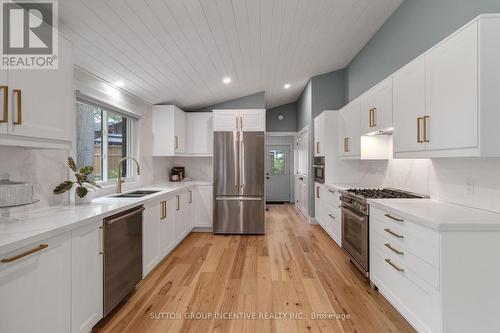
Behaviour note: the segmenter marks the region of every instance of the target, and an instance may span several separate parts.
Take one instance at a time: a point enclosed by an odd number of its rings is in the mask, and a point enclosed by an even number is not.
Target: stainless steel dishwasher
[[[131,292],[142,278],[142,224],[144,207],[140,206],[123,212],[104,219],[104,315],[108,314]]]

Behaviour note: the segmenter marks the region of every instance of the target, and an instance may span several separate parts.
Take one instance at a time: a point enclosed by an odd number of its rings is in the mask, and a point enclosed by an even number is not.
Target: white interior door
[[[269,202],[289,202],[290,198],[290,157],[289,159],[290,149],[288,145],[273,146],[266,146],[266,200]]]

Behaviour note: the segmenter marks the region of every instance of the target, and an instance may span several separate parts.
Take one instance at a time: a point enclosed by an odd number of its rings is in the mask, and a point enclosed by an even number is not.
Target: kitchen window
[[[77,136],[76,141],[76,145],[77,165],[80,167],[84,165],[92,165],[94,168],[94,180],[98,182],[105,182],[118,178],[118,162],[123,157],[133,155],[131,151],[131,141],[132,135],[133,119],[118,112],[96,104],[87,102],[83,100],[77,100],[76,107],[76,132]],[[130,163],[121,163],[122,174],[125,178],[130,175]]]

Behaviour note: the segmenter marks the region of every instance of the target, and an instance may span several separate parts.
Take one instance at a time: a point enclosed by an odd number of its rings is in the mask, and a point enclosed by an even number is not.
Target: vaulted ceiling
[[[174,103],[189,110],[261,91],[266,92],[266,106],[270,107],[295,101],[310,77],[345,67],[400,4],[403,0],[65,0],[59,2],[59,23],[61,31],[74,42],[76,65],[112,83],[123,81],[123,89],[150,103]],[[229,77],[233,80],[227,85],[222,82],[223,77]],[[290,84],[290,89],[284,89],[285,82]]]

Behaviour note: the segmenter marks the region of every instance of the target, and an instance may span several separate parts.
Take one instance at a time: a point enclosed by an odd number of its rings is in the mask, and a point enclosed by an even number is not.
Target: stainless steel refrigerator
[[[213,165],[214,171],[213,175],[214,183],[214,233],[221,234],[265,234],[265,211],[264,188],[265,167],[264,162],[264,132],[243,132],[239,131],[227,132],[215,131],[214,136],[214,156]]]

